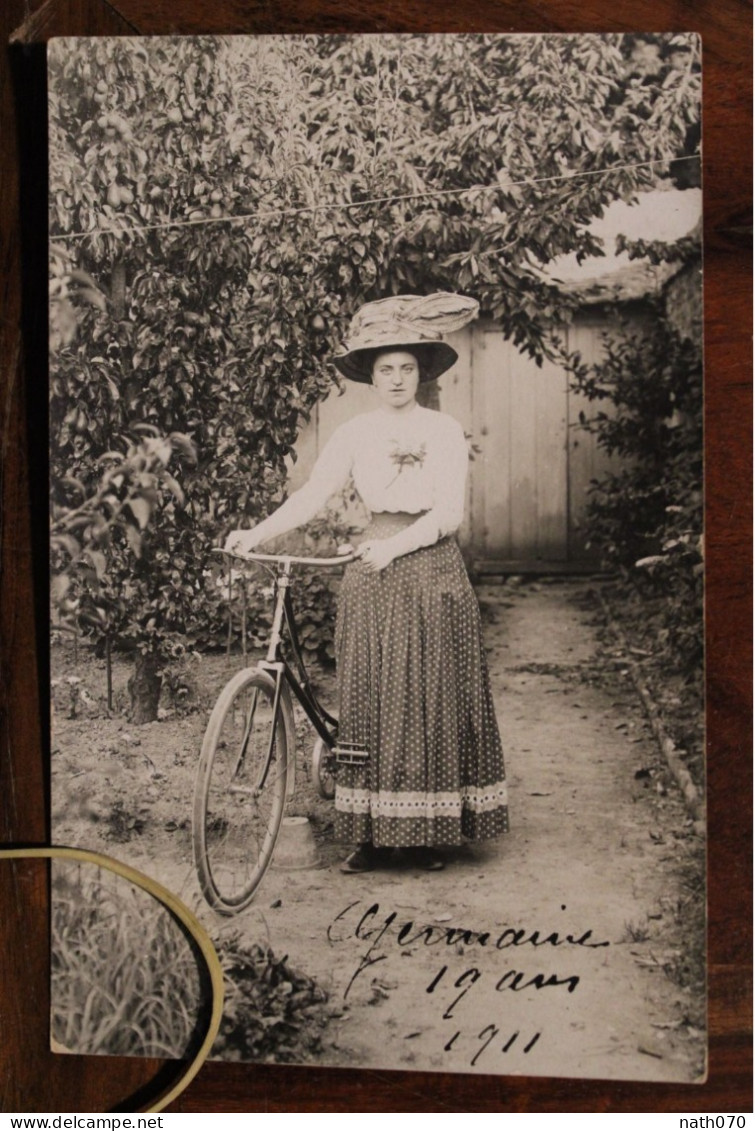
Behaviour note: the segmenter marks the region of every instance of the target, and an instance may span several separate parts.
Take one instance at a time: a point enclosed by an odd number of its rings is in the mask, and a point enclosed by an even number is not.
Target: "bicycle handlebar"
[[[287,554],[265,554],[252,551],[245,553],[236,553],[227,551],[222,548],[214,548],[212,552],[223,555],[229,558],[245,561],[273,562],[283,565],[305,565],[321,567],[333,567],[348,564],[356,559],[356,554],[353,547],[349,546],[344,552],[335,557],[303,557]]]

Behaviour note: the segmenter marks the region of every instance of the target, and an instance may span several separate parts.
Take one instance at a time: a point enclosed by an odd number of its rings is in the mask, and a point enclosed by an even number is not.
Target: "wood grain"
[[[751,965],[751,772],[750,349],[752,294],[749,232],[751,197],[751,11],[737,0],[706,0],[681,7],[672,0],[636,0],[626,5],[605,5],[603,0],[436,0],[431,9],[419,0],[285,0],[113,0],[6,0],[0,19],[6,42],[14,36],[0,73],[0,288],[0,366],[2,537],[0,570],[0,837],[4,843],[44,843],[47,824],[46,684],[45,413],[45,128],[44,41],[52,35],[103,35],[421,30],[549,31],[690,30],[702,33],[704,45],[704,131],[708,633],[710,1072],[707,1084],[695,1086],[221,1065],[207,1065],[174,1108],[187,1111],[593,1111],[750,1111],[751,1107],[750,999]],[[39,863],[0,867],[0,1111],[103,1111],[147,1081],[158,1065],[142,1061],[53,1056],[47,1052],[48,971],[45,872]]]

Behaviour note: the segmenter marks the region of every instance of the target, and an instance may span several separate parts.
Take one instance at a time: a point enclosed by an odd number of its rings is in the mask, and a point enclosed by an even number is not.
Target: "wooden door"
[[[565,561],[568,555],[567,486],[567,397],[565,372],[547,360],[540,366],[503,337],[497,327],[480,325],[472,333],[472,384],[474,435],[480,452],[473,469],[472,498],[472,546],[476,557],[484,560],[513,562]]]
[[[593,567],[598,563],[595,550],[587,546],[582,523],[590,482],[615,465],[597,445],[595,438],[579,425],[580,410],[589,418],[595,408],[571,389],[568,375],[562,367],[544,358],[541,365],[507,341],[494,325],[479,322],[469,334],[469,380],[472,441],[477,449],[471,473],[471,526],[468,538],[469,553],[482,567],[523,569]],[[605,317],[580,317],[569,329],[565,342],[570,352],[578,349],[586,363],[594,363],[601,356]]]

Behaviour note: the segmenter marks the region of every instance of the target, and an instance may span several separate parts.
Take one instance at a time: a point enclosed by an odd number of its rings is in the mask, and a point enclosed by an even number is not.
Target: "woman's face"
[[[408,351],[392,350],[380,353],[373,364],[372,381],[380,399],[386,406],[398,409],[414,404],[420,377],[419,365],[415,356]]]

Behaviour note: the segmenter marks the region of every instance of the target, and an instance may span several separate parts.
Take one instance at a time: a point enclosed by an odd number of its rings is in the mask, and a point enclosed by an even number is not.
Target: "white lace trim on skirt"
[[[374,792],[366,789],[337,787],[336,808],[341,812],[360,814],[370,813],[373,817],[408,817],[461,816],[463,810],[479,813],[491,812],[507,805],[507,784],[504,782],[484,787],[467,787],[460,792],[455,791],[434,793],[384,791]]]

